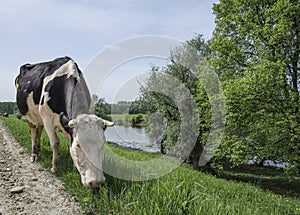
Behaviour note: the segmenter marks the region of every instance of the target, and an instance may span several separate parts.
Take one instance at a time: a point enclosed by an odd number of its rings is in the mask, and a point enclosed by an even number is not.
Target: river
[[[105,134],[107,141],[115,143],[122,146],[134,148],[149,152],[160,152],[160,145],[155,143],[155,140],[151,140],[151,139],[147,134],[146,129],[143,127],[136,127],[124,126],[116,125],[112,127],[107,127],[106,131],[105,129]]]
[[[105,134],[107,141],[115,143],[121,146],[123,146],[138,149],[149,152],[160,152],[160,145],[156,143],[155,144],[155,140],[151,140],[144,127],[136,127],[124,126],[116,125],[112,127],[107,127],[106,131],[105,129]],[[276,162],[269,160],[264,161],[264,166],[272,166],[282,168],[288,165],[286,162]],[[249,160],[248,164],[254,164],[254,160]]]

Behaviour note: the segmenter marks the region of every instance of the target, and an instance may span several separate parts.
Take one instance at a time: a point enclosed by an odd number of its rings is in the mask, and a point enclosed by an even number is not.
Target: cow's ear
[[[68,117],[65,113],[61,112],[63,113],[60,113],[60,122],[63,127],[65,130],[66,131],[70,134],[71,134],[71,130],[68,124],[69,124],[69,120],[70,121]]]
[[[74,119],[73,119],[68,122],[68,126],[71,128],[73,128],[77,125],[77,121]]]
[[[65,113],[61,112],[60,115],[60,122],[63,126],[64,127],[68,125],[69,119],[67,115]]]

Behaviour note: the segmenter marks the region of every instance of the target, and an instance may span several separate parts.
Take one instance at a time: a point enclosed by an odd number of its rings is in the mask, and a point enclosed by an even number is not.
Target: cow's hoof
[[[52,173],[56,173],[57,172],[57,168],[56,167],[52,167],[51,170]]]
[[[31,162],[36,162],[38,158],[36,154],[32,154],[31,157]]]

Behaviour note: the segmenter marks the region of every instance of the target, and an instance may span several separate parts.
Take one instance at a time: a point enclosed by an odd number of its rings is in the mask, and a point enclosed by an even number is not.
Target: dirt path
[[[24,153],[23,148],[17,143],[3,123],[0,120],[0,215],[23,215],[27,214],[34,215],[38,214],[43,215],[52,215],[65,214],[63,215],[83,214],[75,198],[66,192],[61,182],[57,179],[49,172],[39,164],[30,162],[30,156],[26,153]]]

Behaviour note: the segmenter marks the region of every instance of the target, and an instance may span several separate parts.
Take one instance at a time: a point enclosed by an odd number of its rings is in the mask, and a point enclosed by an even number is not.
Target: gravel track
[[[52,174],[38,163],[32,163],[30,160],[30,155],[24,153],[24,149],[19,145],[1,121],[0,122],[0,215],[38,215],[57,215],[61,214],[68,215],[78,215],[83,213],[75,197],[67,193],[61,181],[60,181]]]

